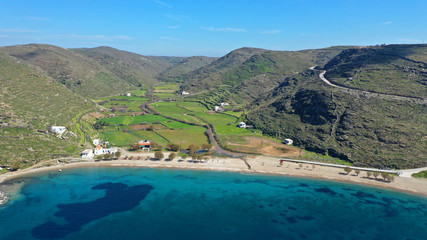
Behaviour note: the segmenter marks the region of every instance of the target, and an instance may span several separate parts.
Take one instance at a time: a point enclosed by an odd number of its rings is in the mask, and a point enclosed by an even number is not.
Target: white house
[[[95,146],[102,145],[103,144],[103,140],[99,139],[95,139],[94,138],[93,143]]]
[[[289,145],[293,144],[293,140],[288,138],[286,139],[284,139],[283,143],[287,145]]]
[[[181,91],[183,92],[180,94],[185,95],[189,95],[189,92],[185,91]]]
[[[63,133],[67,130],[65,126],[51,126],[51,131],[58,134],[62,134]]]
[[[229,106],[229,103],[223,102],[224,103],[220,103],[220,106]]]
[[[126,96],[131,97],[131,93],[129,91],[126,95]]]
[[[214,109],[214,111],[219,112],[221,112],[225,110],[220,106],[215,106]]]
[[[238,125],[239,128],[246,128],[246,123],[244,122],[240,122]]]
[[[93,159],[94,155],[94,153],[92,149],[85,149],[82,153],[82,155],[81,153],[82,158],[87,159]]]
[[[94,154],[97,155],[110,154],[114,154],[119,150],[116,148],[103,148],[102,146],[98,145],[95,149]]]

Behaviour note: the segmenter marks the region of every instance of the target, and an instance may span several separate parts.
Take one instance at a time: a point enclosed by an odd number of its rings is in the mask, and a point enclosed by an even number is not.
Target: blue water
[[[80,239],[175,239],[179,240],[210,239],[348,239],[427,239],[427,198],[409,195],[385,190],[341,183],[279,176],[268,176],[221,172],[157,169],[129,168],[87,168],[67,170],[61,173],[49,173],[13,180],[0,187],[0,189],[23,183],[21,189],[7,205],[0,207],[0,239]]]

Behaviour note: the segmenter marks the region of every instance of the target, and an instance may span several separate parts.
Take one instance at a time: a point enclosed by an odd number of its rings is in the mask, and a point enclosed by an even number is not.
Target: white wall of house
[[[51,130],[56,133],[61,134],[65,132],[67,130],[65,126],[51,126]]]

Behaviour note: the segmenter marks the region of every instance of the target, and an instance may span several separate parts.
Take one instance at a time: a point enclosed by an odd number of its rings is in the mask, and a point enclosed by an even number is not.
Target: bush
[[[160,151],[156,151],[154,155],[155,159],[160,160],[164,158],[164,154]]]
[[[172,160],[176,157],[176,154],[174,153],[170,153],[168,157],[171,161]]]
[[[175,151],[175,152],[179,150],[180,148],[181,147],[177,144],[169,143],[168,145],[167,143],[167,148],[171,151]]]

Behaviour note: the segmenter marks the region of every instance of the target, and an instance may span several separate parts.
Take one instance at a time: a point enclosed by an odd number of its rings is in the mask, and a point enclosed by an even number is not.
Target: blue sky
[[[195,1],[191,0],[101,0],[0,0],[0,46],[34,43],[51,44],[67,48],[109,46],[147,55],[190,56],[196,55],[221,56],[239,47],[255,47],[276,50],[296,50],[327,47],[337,45],[367,45],[399,43],[421,43],[427,40],[427,0],[368,0],[234,0]]]

